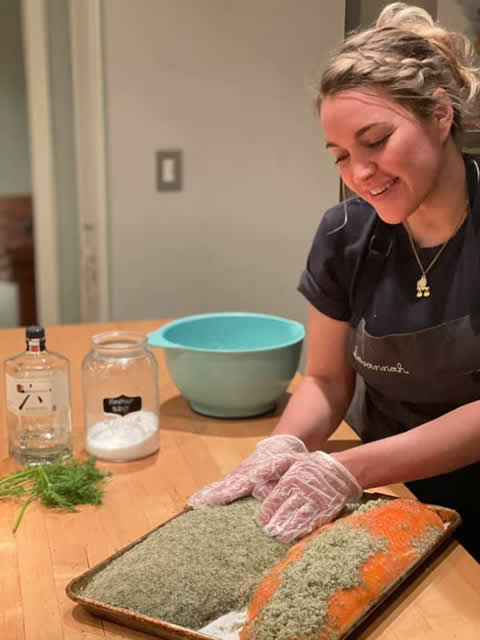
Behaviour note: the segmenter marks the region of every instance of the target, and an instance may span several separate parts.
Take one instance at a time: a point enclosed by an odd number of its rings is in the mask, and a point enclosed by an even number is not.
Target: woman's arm
[[[355,380],[355,374],[346,356],[346,344],[349,328],[348,323],[335,320],[326,316],[310,305],[308,317],[307,346],[307,359],[305,377],[295,391],[272,435],[291,434],[303,440],[310,449],[317,449],[323,446],[328,438],[342,421],[352,398]]]
[[[346,358],[346,344],[349,328],[348,324],[334,320],[311,308],[309,312],[308,342],[306,376],[293,395],[276,428],[273,435],[293,435],[297,437],[267,438],[258,443],[256,449],[238,466],[218,481],[204,487],[190,497],[188,503],[195,508],[202,508],[211,505],[225,504],[243,496],[250,495],[262,499],[275,487],[286,471],[300,459],[308,458],[305,447],[297,438],[313,449],[323,445],[342,419],[351,399],[354,385],[354,373]]]
[[[400,482],[407,482],[446,473],[471,464],[480,460],[480,401],[475,401],[452,411],[438,418],[404,433],[334,454],[335,458],[353,474],[364,489]]]

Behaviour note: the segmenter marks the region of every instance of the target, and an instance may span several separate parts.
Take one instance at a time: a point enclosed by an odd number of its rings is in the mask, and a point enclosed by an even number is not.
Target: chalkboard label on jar
[[[141,410],[142,406],[142,398],[139,396],[131,397],[123,395],[113,398],[104,398],[103,403],[103,409],[105,413],[112,413],[118,415],[124,416],[130,413]]]

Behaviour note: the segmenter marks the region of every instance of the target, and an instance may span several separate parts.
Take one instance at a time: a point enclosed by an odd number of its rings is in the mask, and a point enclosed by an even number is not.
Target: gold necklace
[[[424,268],[415,246],[407,221],[404,223],[415,258],[422,274],[416,284],[417,291],[415,296],[418,298],[430,296],[430,287],[427,280],[427,275],[438,259],[449,241],[456,233],[465,219],[468,213],[469,203],[468,199],[467,199],[463,213],[447,240],[443,243],[426,268]]]

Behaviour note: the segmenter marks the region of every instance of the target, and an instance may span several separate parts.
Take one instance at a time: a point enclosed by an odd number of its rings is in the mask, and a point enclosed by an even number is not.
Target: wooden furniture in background
[[[98,462],[98,466],[114,474],[106,481],[103,507],[85,506],[77,513],[61,513],[36,504],[30,505],[16,534],[10,531],[21,505],[0,500],[0,639],[5,640],[94,640],[98,638],[139,640],[151,637],[93,616],[67,598],[65,588],[68,582],[128,543],[135,540],[181,510],[190,494],[232,469],[254,449],[256,443],[270,434],[279,418],[281,407],[273,414],[246,420],[219,420],[194,414],[179,394],[168,374],[163,351],[155,349],[159,370],[159,388],[161,403],[161,448],[158,453],[142,460],[122,464]],[[478,640],[480,625],[480,566],[456,541],[451,542],[401,587],[389,601],[373,614],[365,625],[351,636],[352,640]],[[94,334],[109,330],[128,330],[146,333],[163,325],[162,321],[73,325],[47,328],[48,347],[67,356],[71,364],[74,457],[85,458],[81,377],[81,361],[90,349],[90,339]],[[7,458],[7,428],[3,385],[0,385],[0,477],[14,470],[13,462]],[[21,329],[0,329],[0,353],[6,358],[23,348],[24,335]],[[329,442],[330,451],[357,445],[358,440],[346,424],[342,424]],[[384,492],[400,496],[411,495],[403,485],[378,488]]]
[[[0,279],[16,282],[18,286],[19,296],[19,322],[23,327],[37,322],[34,260],[33,223],[33,214],[32,197],[28,195],[19,195],[17,196],[0,196]]]

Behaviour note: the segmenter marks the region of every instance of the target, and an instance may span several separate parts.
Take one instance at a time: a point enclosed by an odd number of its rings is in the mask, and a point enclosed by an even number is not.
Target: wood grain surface
[[[179,511],[191,493],[230,470],[252,451],[258,440],[270,435],[282,409],[280,405],[274,414],[247,420],[216,420],[194,414],[169,378],[162,350],[154,350],[159,364],[159,388],[161,404],[161,448],[158,454],[142,460],[122,464],[98,462],[98,466],[113,473],[106,483],[104,503],[102,507],[85,506],[77,513],[62,513],[34,504],[29,507],[16,534],[10,532],[20,505],[13,501],[0,500],[0,640],[47,640],[142,639],[150,636],[94,617],[66,597],[65,586],[69,581]],[[364,625],[352,635],[352,640],[480,640],[480,567],[462,547],[454,541],[439,553]],[[86,459],[81,384],[81,361],[89,351],[91,336],[106,330],[125,329],[148,333],[166,321],[58,326],[47,329],[48,348],[69,357],[71,365],[72,401],[75,458]],[[2,382],[0,389],[0,477],[17,469],[8,456],[4,386]],[[24,348],[24,333],[22,329],[0,330],[0,354],[3,360]],[[335,450],[356,444],[357,439],[346,424],[342,424],[332,438],[328,448]],[[409,496],[408,490],[400,485],[378,488],[393,495]]]

